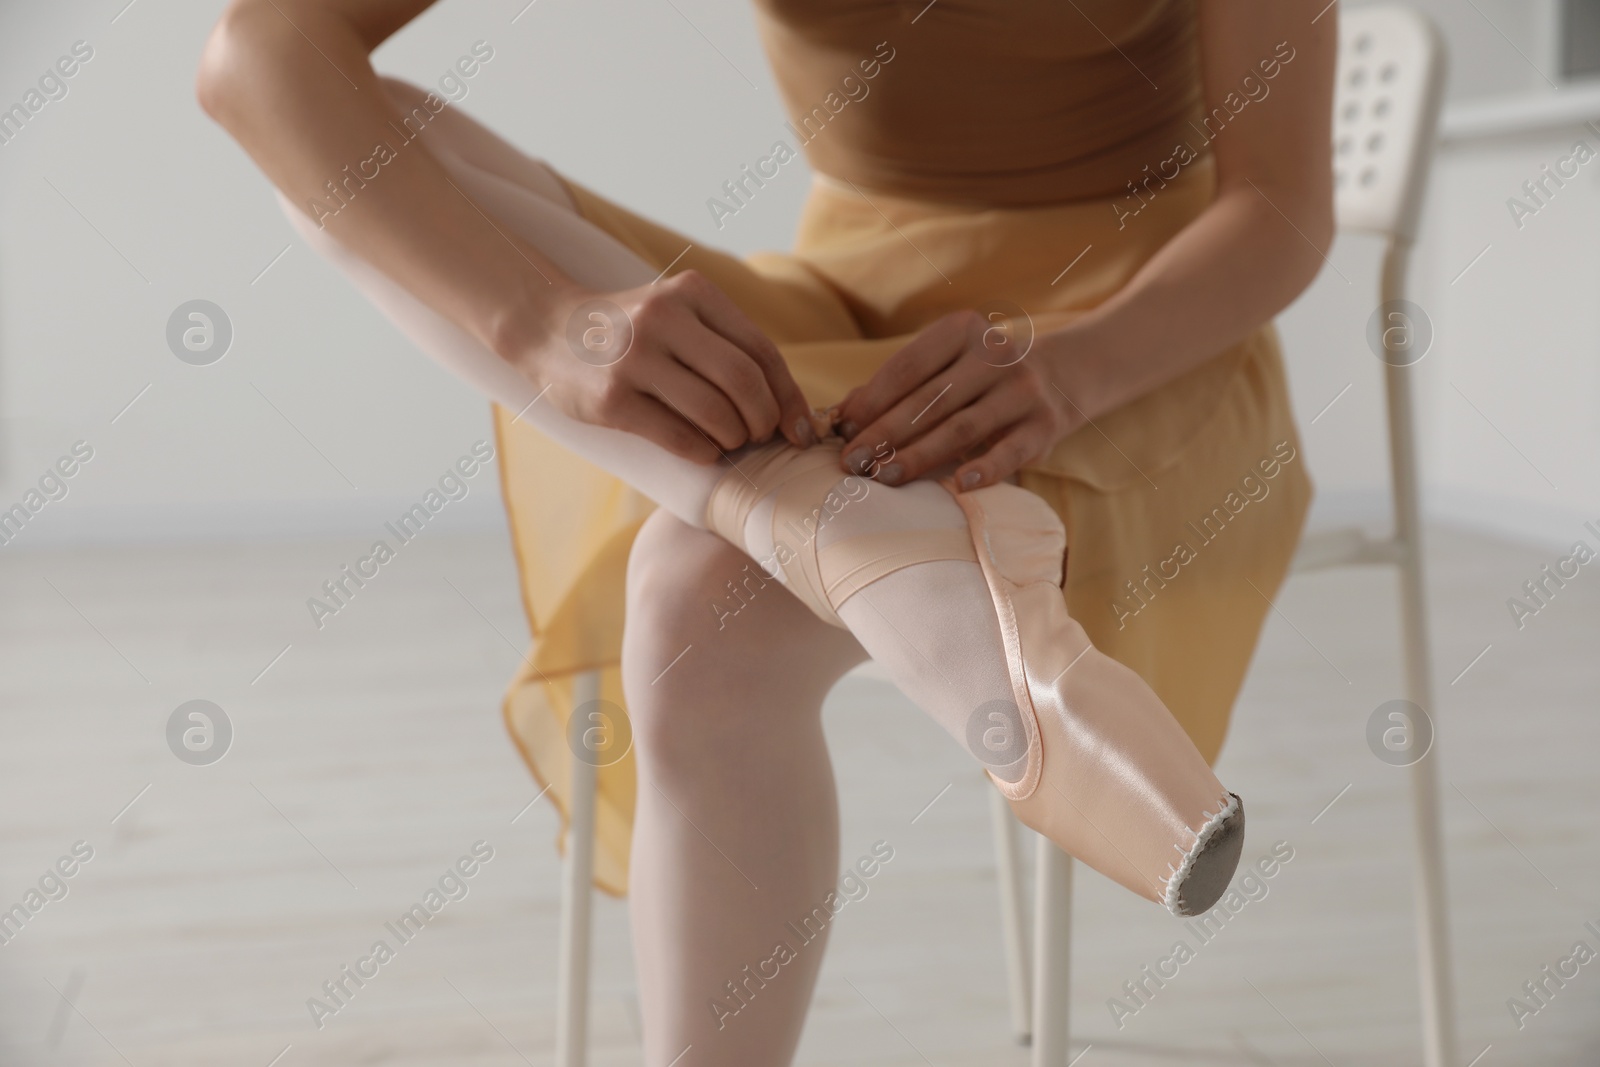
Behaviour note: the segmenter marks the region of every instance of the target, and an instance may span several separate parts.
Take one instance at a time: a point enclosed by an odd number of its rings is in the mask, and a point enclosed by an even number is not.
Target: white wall
[[[72,539],[364,532],[418,496],[487,429],[486,405],[426,361],[295,240],[252,164],[193,102],[193,67],[221,0],[100,0],[82,4],[0,4],[0,107],[9,107],[74,40],[88,40],[96,55],[0,154],[0,509],[9,506],[76,440],[90,441],[96,456],[71,482],[70,496],[45,508],[11,547]],[[704,200],[779,135],[783,118],[745,3],[677,0],[670,4],[485,0],[440,4],[378,53],[379,69],[429,83],[480,38],[496,56],[471,83],[466,109],[583,182],[702,241],[741,251],[785,245],[808,177],[796,163],[718,233]],[[1432,207],[1413,276],[1440,333],[1422,374],[1431,508],[1455,518],[1549,539],[1586,511],[1600,513],[1600,483],[1584,463],[1600,435],[1594,403],[1594,257],[1588,250],[1600,164],[1518,233],[1503,202],[1570,138],[1565,134],[1448,149],[1436,169]],[[1296,397],[1323,515],[1380,513],[1384,490],[1380,368],[1361,338],[1375,299],[1375,245],[1342,239],[1319,283],[1283,319]],[[1539,87],[1548,5],[1516,0],[1426,0],[1456,51],[1450,96],[1461,101]],[[232,351],[213,367],[189,367],[167,351],[164,323],[176,305],[200,296],[223,306],[236,328]],[[488,479],[448,519],[477,524],[501,521]],[[1553,491],[1462,399],[1457,386],[1559,487]],[[1456,286],[1448,281],[1487,243],[1495,246]]]
[[[1573,543],[1586,520],[1600,520],[1600,472],[1593,463],[1600,450],[1600,264],[1593,237],[1600,229],[1600,157],[1585,165],[1519,227],[1506,203],[1512,197],[1535,204],[1519,190],[1582,143],[1600,154],[1600,134],[1573,123],[1525,135],[1492,138],[1449,146],[1441,157],[1430,227],[1428,284],[1421,297],[1439,324],[1439,357],[1427,369],[1436,510],[1462,521],[1559,546]],[[1457,281],[1451,281],[1480,252],[1484,257]]]
[[[1406,0],[1431,17],[1439,27],[1449,50],[1452,74],[1448,95],[1452,101],[1470,100],[1550,87],[1545,78],[1556,79],[1556,39],[1558,11],[1554,0]]]

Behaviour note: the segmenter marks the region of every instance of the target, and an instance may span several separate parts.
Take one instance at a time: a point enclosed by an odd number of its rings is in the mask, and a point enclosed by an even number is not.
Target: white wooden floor
[[[303,603],[353,552],[344,542],[0,554],[0,908],[8,908],[80,839],[95,854],[0,952],[0,1064],[222,1067],[376,1064],[505,1067],[551,1062],[558,872],[551,811],[535,795],[501,728],[497,700],[524,640],[509,558],[501,538],[421,537],[318,633]],[[1240,705],[1221,774],[1250,804],[1249,859],[1284,839],[1295,852],[1268,889],[1119,1030],[1106,1003],[1186,932],[1176,921],[1089,873],[1079,874],[1073,1008],[1079,1065],[1413,1065],[1420,1063],[1403,774],[1372,757],[1363,734],[1370,711],[1397,693],[1391,587],[1382,572],[1298,578],[1283,595]],[[1600,1064],[1600,962],[1589,963],[1519,1030],[1506,1004],[1523,986],[1600,927],[1600,717],[1596,714],[1600,579],[1586,568],[1519,633],[1504,604],[1552,555],[1436,530],[1431,551],[1463,1066]],[[1009,1036],[984,785],[956,747],[879,680],[852,676],[835,693],[828,712],[844,805],[846,858],[886,838],[897,858],[840,917],[800,1057],[804,1064],[1025,1064]],[[479,839],[495,849],[469,889],[318,1030],[305,1004]],[[595,1064],[639,1063],[625,911],[609,899],[599,905]],[[210,767],[184,765],[166,748],[165,722],[178,703],[201,697],[223,706],[236,729],[230,752]]]

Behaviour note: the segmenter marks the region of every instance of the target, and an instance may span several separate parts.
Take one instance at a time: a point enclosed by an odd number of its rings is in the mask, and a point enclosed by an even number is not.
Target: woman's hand
[[[816,442],[808,419],[809,407],[775,344],[713,283],[691,269],[667,279],[631,290],[603,293],[568,284],[534,311],[528,343],[515,346],[514,364],[536,384],[548,390],[550,400],[568,416],[582,422],[624,430],[646,438],[680,456],[707,464],[747,443],[764,441],[780,430],[791,443],[804,448]]]
[[[935,321],[885,362],[869,381],[848,395],[839,407],[839,429],[847,441],[844,451],[845,468],[854,471],[886,443],[894,449],[893,458],[877,469],[878,480],[896,485],[959,462],[955,483],[964,491],[1003,481],[1027,463],[1042,456],[1083,421],[1075,406],[1054,386],[1050,367],[1042,352],[1018,348],[1028,342],[1012,334],[1013,323],[992,322],[976,311],[961,311]]]

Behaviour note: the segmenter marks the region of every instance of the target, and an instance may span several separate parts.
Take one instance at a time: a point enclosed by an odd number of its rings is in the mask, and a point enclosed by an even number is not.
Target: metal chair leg
[[[991,788],[989,795],[997,866],[1000,910],[1013,1029],[1019,1044],[1026,1046],[1032,1040],[1030,954],[1026,928],[1024,891],[1017,835],[1018,823],[1005,797]]]
[[[1068,1063],[1069,1035],[1072,859],[1042,836],[1037,837],[1035,915],[1035,963],[1034,1036],[1031,1061],[1034,1067],[1065,1067]]]
[[[583,1067],[587,1058],[587,1035],[596,790],[596,767],[591,761],[575,757],[571,761],[571,792],[558,953],[557,1018],[555,1060],[556,1067]],[[599,697],[599,672],[588,672],[578,675],[574,682],[573,705],[577,709]]]

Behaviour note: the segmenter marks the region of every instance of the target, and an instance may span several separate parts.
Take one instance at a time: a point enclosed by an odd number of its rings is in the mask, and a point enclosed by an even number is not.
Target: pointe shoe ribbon
[[[864,476],[845,473],[840,466],[841,440],[827,437],[821,444],[801,451],[781,440],[761,446],[742,457],[714,489],[707,506],[706,527],[735,544],[746,545],[745,527],[755,507],[770,499],[772,556],[757,561],[767,573],[777,578],[825,623],[846,629],[836,609],[871,583],[905,567],[936,560],[977,560],[970,536],[961,529],[870,533],[839,539],[819,549],[817,533],[830,519],[871,491],[874,483]]]

